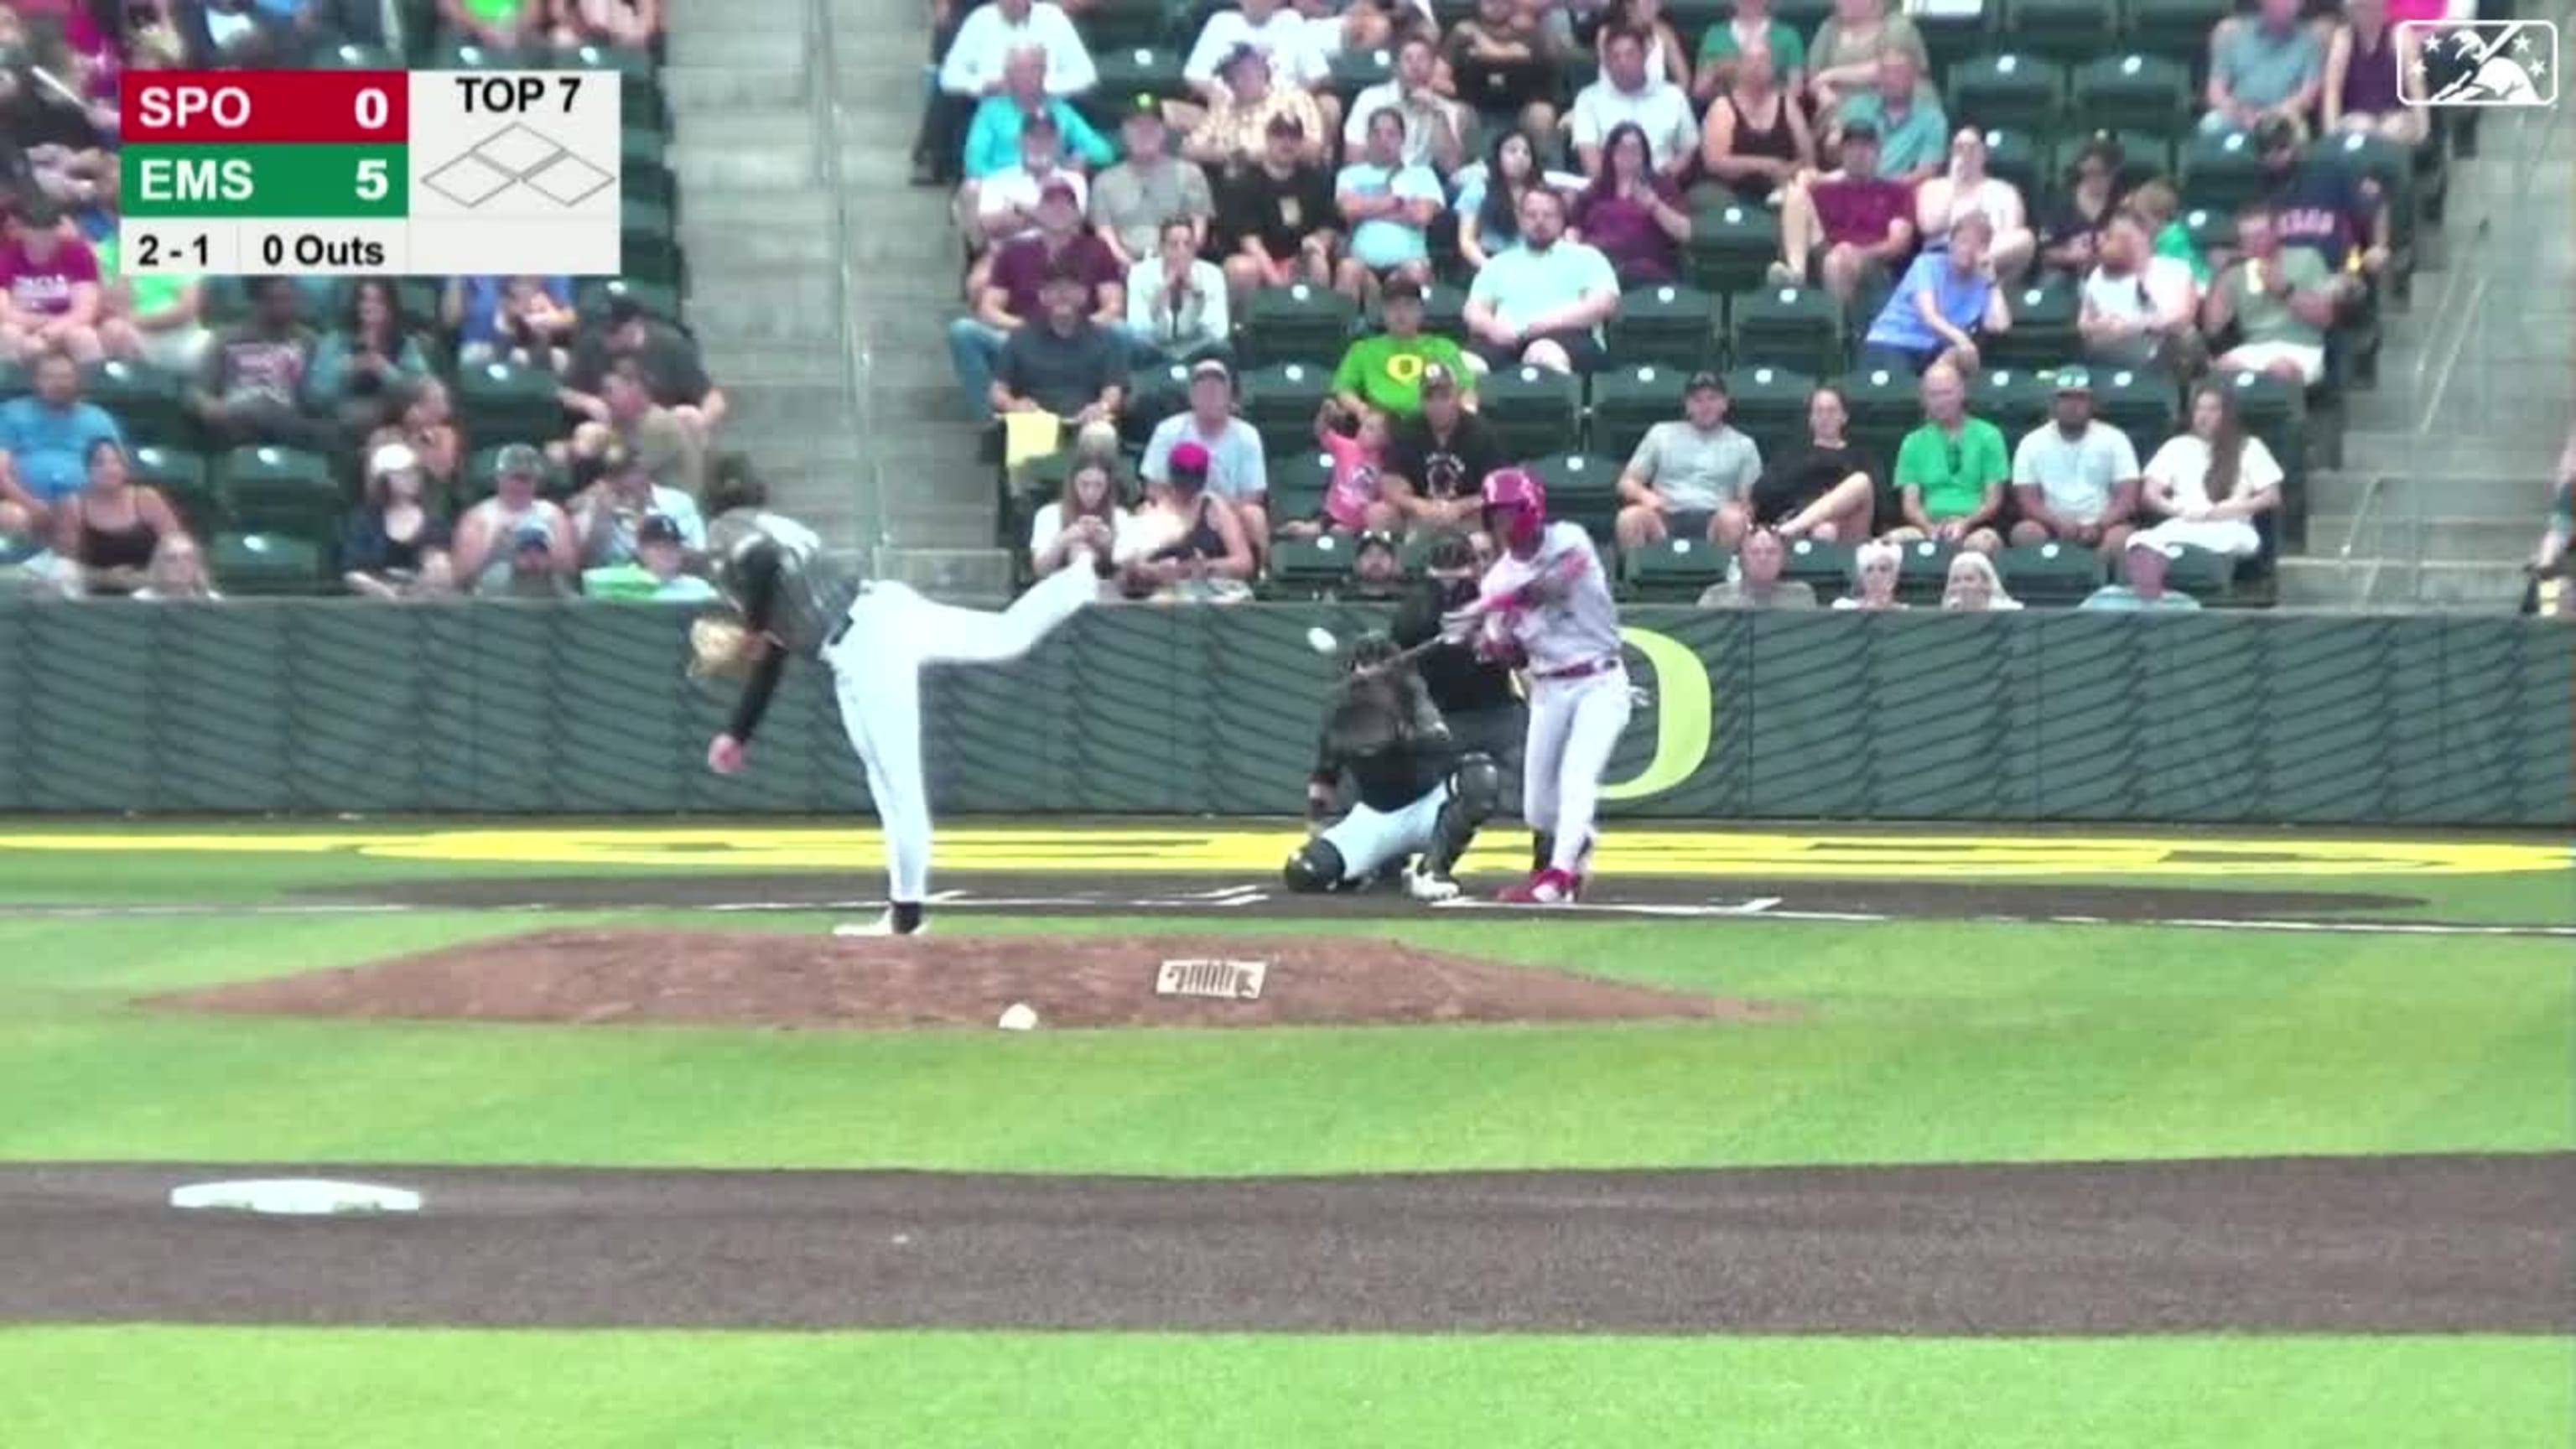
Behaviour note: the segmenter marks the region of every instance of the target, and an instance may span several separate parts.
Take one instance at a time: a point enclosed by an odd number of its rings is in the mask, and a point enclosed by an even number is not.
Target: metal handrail
[[[836,30],[830,0],[808,0],[806,12],[809,61],[818,69],[808,99],[822,185],[828,187],[830,224],[833,247],[834,311],[840,348],[841,381],[862,458],[873,457],[865,441],[874,434],[871,391],[872,353],[855,320],[855,299],[858,295],[853,224],[840,142],[840,127],[843,111]],[[861,519],[858,546],[867,552],[872,572],[877,548],[884,542],[886,505],[879,464],[870,463],[873,519]]]

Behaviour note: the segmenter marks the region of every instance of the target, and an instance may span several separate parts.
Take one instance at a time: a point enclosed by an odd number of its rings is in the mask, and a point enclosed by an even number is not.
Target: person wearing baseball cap
[[[1915,248],[1914,188],[1881,172],[1879,131],[1874,124],[1856,120],[1843,126],[1837,170],[1784,190],[1780,220],[1782,260],[1771,267],[1768,280],[1779,287],[1822,286],[1847,309],[1865,281],[1884,276]]]
[[[1465,352],[1452,338],[1423,332],[1426,309],[1425,288],[1414,279],[1400,276],[1386,283],[1381,292],[1380,317],[1384,330],[1358,339],[1349,346],[1336,369],[1331,386],[1345,411],[1355,415],[1366,409],[1380,410],[1400,419],[1417,415],[1422,409],[1421,386],[1424,375],[1433,367],[1443,368],[1451,378],[1473,378]],[[1473,407],[1472,385],[1463,404]]]
[[[1005,64],[999,92],[985,96],[978,104],[963,144],[964,178],[970,186],[1026,162],[1030,130],[1043,127],[1058,162],[1099,168],[1116,160],[1116,147],[1098,132],[1063,92],[1050,95],[1054,66],[1047,53],[1032,46],[1013,50]]]
[[[1283,55],[1302,57],[1308,52],[1302,41],[1285,51],[1241,44],[1209,59],[1208,79],[1191,78],[1207,102],[1204,117],[1184,142],[1183,155],[1204,165],[1233,167],[1261,161],[1284,120],[1295,124],[1297,158],[1309,164],[1320,164],[1329,154],[1328,119],[1316,96],[1299,80],[1276,73]],[[1278,19],[1304,27],[1304,18],[1283,10]],[[1234,11],[1219,11],[1210,21],[1211,28],[1236,15]],[[1202,47],[1193,51],[1193,65],[1198,61]]]
[[[1732,549],[1742,538],[1751,521],[1753,489],[1762,472],[1761,454],[1752,440],[1726,422],[1729,400],[1723,379],[1713,371],[1701,371],[1687,380],[1682,419],[1654,424],[1638,444],[1616,486],[1622,505],[1614,521],[1614,531],[1622,549],[1644,548],[1672,538],[1710,541]]]
[[[2195,598],[2165,586],[2173,554],[2164,546],[2142,533],[2131,536],[2122,552],[2122,581],[2104,585],[2085,598],[2078,607],[2091,611],[2144,612],[2198,610],[2201,606]]]
[[[989,258],[989,273],[970,294],[976,298],[975,314],[952,322],[948,333],[951,358],[970,409],[979,420],[990,420],[994,408],[993,377],[1007,343],[1048,311],[1044,290],[1050,278],[1070,273],[1085,290],[1076,305],[1102,326],[1124,326],[1124,300],[1118,296],[1127,273],[1107,243],[1085,225],[1081,192],[1066,172],[1039,184],[1034,213],[1038,234],[1004,244]]]
[[[2084,367],[2062,367],[2055,374],[2052,419],[2017,442],[2013,463],[2013,494],[2019,517],[2008,534],[2011,545],[2025,547],[2055,542],[2098,550],[2104,564],[2117,563],[2134,528],[2141,492],[2141,470],[2133,445],[2125,431],[2095,417],[2091,375]]]
[[[1190,368],[1187,409],[1160,422],[1149,437],[1139,470],[1148,483],[1166,482],[1183,448],[1203,460],[1199,467],[1206,487],[1230,506],[1255,552],[1266,546],[1270,533],[1266,464],[1261,436],[1251,424],[1235,414],[1234,382],[1230,369],[1221,361],[1209,357]]]
[[[1020,132],[1020,153],[1016,163],[988,174],[975,189],[975,232],[988,249],[1040,234],[1040,208],[1053,203],[1069,203],[1078,214],[1088,205],[1088,182],[1063,161],[1064,145],[1057,122],[1043,111],[1027,119]]]
[[[633,559],[588,570],[582,575],[582,593],[591,598],[694,603],[714,601],[719,594],[708,580],[685,571],[692,547],[679,520],[659,513],[645,516],[635,527],[635,547]]]
[[[1258,566],[1253,546],[1235,510],[1209,487],[1213,458],[1205,445],[1186,439],[1173,444],[1162,462],[1160,476],[1151,479],[1146,504],[1137,512],[1137,557],[1127,562],[1126,577],[1130,588],[1170,602],[1230,602],[1249,597],[1249,584]]]
[[[1482,478],[1510,464],[1511,456],[1491,423],[1465,406],[1461,378],[1468,375],[1440,363],[1425,364],[1420,377],[1421,412],[1399,421],[1390,439],[1380,482],[1381,499],[1404,516],[1411,528],[1475,529],[1480,515]]]
[[[1116,417],[1124,401],[1129,359],[1128,340],[1085,312],[1093,296],[1082,273],[1070,266],[1059,266],[1046,273],[1040,287],[1041,316],[1009,333],[995,367],[988,405],[997,413],[1048,412],[1073,428]]]
[[[1091,220],[1109,229],[1108,238],[1123,263],[1131,266],[1157,259],[1163,225],[1178,218],[1193,225],[1193,256],[1204,239],[1205,224],[1214,211],[1213,194],[1204,168],[1173,153],[1161,100],[1148,92],[1128,98],[1120,107],[1123,159],[1096,174],[1092,189]]]
[[[451,569],[459,587],[482,596],[517,596],[531,591],[525,575],[539,568],[538,562],[522,557],[531,542],[543,542],[542,570],[558,576],[567,587],[578,568],[578,536],[568,515],[555,503],[538,495],[548,471],[543,454],[528,444],[503,446],[495,458],[492,494],[466,511],[456,526]]]

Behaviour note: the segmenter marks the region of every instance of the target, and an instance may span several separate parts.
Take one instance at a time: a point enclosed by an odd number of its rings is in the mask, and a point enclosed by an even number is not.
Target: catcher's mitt
[[[689,630],[691,660],[687,672],[691,678],[747,676],[754,660],[749,631],[736,619],[708,615],[693,621]]]

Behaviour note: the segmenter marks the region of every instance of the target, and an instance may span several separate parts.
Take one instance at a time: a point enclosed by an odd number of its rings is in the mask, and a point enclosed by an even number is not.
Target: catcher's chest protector
[[[713,584],[738,607],[742,598],[741,560],[748,551],[764,542],[776,547],[781,575],[769,631],[794,655],[816,658],[848,610],[854,591],[849,582],[834,577],[819,537],[802,523],[765,510],[737,509],[718,516],[709,526],[709,558]]]

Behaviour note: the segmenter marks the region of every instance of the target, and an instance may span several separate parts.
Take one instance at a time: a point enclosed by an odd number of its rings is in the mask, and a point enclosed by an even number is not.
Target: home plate
[[[423,1199],[418,1192],[393,1187],[315,1179],[265,1179],[192,1184],[173,1189],[169,1197],[172,1208],[222,1210],[286,1216],[318,1216],[419,1212]]]

